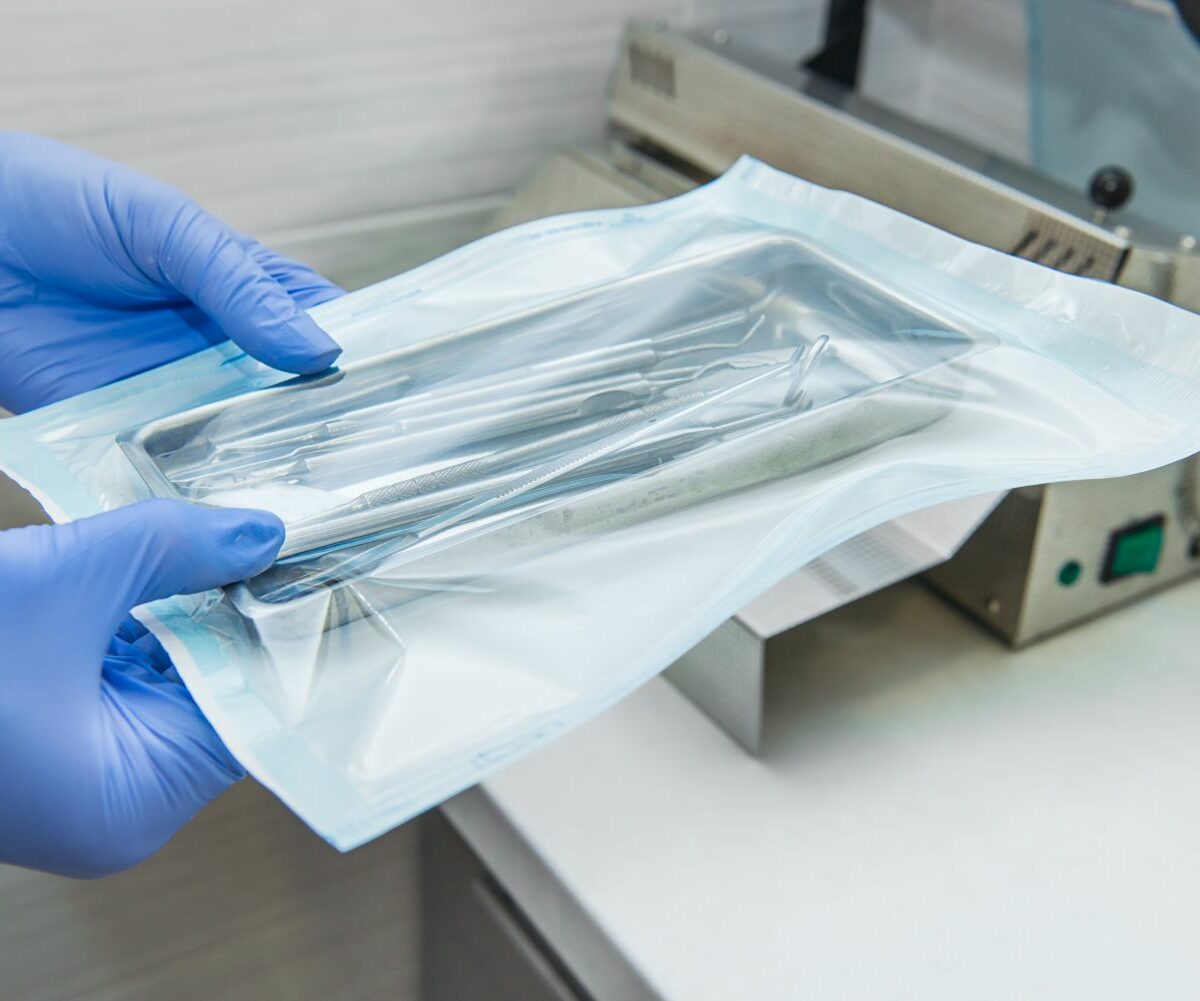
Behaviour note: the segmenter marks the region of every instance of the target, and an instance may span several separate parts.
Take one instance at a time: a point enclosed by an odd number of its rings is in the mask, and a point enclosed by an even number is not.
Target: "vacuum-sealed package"
[[[1200,451],[1200,317],[1126,290],[1060,274],[972,244],[846,193],[827,191],[745,158],[715,183],[658,205],[545,219],[491,236],[413,271],[314,309],[312,316],[346,348],[338,369],[306,379],[275,372],[227,345],[0,424],[0,467],[33,492],[56,519],[79,518],[153,496],[274,511],[288,533],[277,564],[257,578],[217,591],[152,603],[136,612],[166,646],[196,700],[240,762],[335,846],[346,850],[421,812],[597,712],[663,669],[758,594],[826,551],[887,520],[952,499],[1040,482],[1132,474]]]

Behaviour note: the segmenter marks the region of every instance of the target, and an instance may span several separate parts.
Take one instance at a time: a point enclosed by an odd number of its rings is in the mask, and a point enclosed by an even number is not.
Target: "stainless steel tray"
[[[211,503],[278,490],[328,490],[342,500],[314,517],[283,517],[289,530],[281,558],[328,562],[329,552],[375,546],[468,506],[496,481],[501,488],[564,434],[578,446],[638,425],[663,400],[629,391],[678,371],[695,372],[681,383],[694,398],[714,370],[757,358],[821,356],[809,362],[795,413],[670,455],[643,455],[640,465],[618,450],[560,480],[557,490],[570,496],[548,504],[545,490],[508,502],[532,508],[520,524],[507,525],[491,550],[507,553],[533,543],[538,533],[604,527],[659,514],[768,479],[801,472],[926,425],[944,415],[958,395],[962,363],[992,339],[984,333],[806,241],[780,236],[745,241],[436,338],[416,342],[313,379],[299,380],[163,418],[119,438],[120,446],[154,495]],[[521,457],[496,478],[494,455]]]

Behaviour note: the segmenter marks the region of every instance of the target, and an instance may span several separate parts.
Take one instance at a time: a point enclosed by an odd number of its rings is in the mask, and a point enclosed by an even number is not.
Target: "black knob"
[[[1094,173],[1089,182],[1088,195],[1092,203],[1098,207],[1107,211],[1119,209],[1129,201],[1134,191],[1134,183],[1132,175],[1124,168],[1114,165],[1101,168]]]

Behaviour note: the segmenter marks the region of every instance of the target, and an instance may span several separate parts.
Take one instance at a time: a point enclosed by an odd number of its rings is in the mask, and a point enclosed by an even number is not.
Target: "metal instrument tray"
[[[315,557],[426,527],[486,495],[501,497],[530,467],[652,422],[695,399],[736,391],[736,380],[792,358],[803,377],[791,410],[771,420],[747,420],[753,406],[722,406],[711,435],[668,435],[602,453],[591,464],[576,464],[554,485],[579,528],[589,492],[609,499],[593,512],[600,522],[647,517],[767,479],[803,471],[923,426],[945,414],[959,393],[959,365],[992,339],[807,241],[774,235],[723,248],[347,365],[343,369],[210,404],[152,422],[119,438],[120,446],[153,495],[205,503],[265,507],[281,515],[288,529],[281,558]],[[545,507],[546,487],[505,502]],[[655,476],[657,487],[648,493],[631,481]]]

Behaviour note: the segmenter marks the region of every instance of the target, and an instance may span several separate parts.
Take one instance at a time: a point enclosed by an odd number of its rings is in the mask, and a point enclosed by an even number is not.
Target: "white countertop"
[[[487,848],[486,811],[503,821],[656,996],[673,1001],[792,998],[1065,999],[1196,998],[1200,986],[1200,589],[1200,580],[1015,654],[915,584],[904,584],[831,615],[813,626],[800,659],[771,676],[767,744],[761,759],[748,755],[663,680],[655,681],[600,718],[498,775],[447,810],[480,851]],[[499,874],[519,901],[538,874],[527,865]],[[542,917],[543,930],[554,943],[556,928]]]

